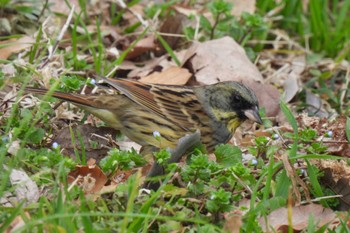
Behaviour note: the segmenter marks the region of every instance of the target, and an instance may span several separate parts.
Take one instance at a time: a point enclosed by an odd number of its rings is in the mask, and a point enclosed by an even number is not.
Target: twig
[[[309,201],[303,201],[300,203],[301,205],[310,203],[311,202],[319,202],[321,200],[327,199],[331,199],[341,197],[343,197],[343,195],[334,195],[330,196],[325,196],[316,198]]]
[[[75,5],[72,5],[72,7],[67,19],[67,20],[59,34],[55,42],[55,43],[51,49],[51,51],[49,46],[49,54],[47,58],[42,64],[43,65],[39,66],[39,69],[41,69],[47,65],[49,61],[55,53],[57,49],[59,43],[63,37],[69,26],[70,22],[71,22],[75,7]]]
[[[123,0],[118,0],[119,5],[124,9],[127,10],[132,14],[140,21],[144,28],[146,28],[150,25],[149,24],[146,20],[143,19],[141,15],[137,13],[132,10],[125,4]]]
[[[218,25],[221,13],[217,14],[214,24],[211,30],[210,37],[210,39],[213,39],[214,37],[214,33],[217,26]]]
[[[45,0],[45,3],[38,17],[37,22],[39,22],[41,17],[43,16],[44,12],[48,5],[49,1],[50,0]]]
[[[199,30],[200,26],[200,18],[196,13],[195,17],[196,21],[196,25],[195,29],[194,38],[195,41],[198,41]]]
[[[246,184],[233,172],[231,172],[232,176],[236,179],[237,179],[237,180],[243,187],[247,189],[251,196],[252,194],[253,196],[253,190]],[[255,198],[257,199],[255,200],[260,201],[258,197]]]

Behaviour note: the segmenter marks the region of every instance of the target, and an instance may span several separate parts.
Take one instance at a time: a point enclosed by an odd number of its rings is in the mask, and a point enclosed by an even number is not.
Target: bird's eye
[[[233,101],[237,103],[240,103],[242,100],[241,96],[237,95],[233,95]]]

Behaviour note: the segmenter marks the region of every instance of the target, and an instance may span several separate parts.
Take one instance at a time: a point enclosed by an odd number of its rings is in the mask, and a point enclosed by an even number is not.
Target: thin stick
[[[69,26],[70,22],[71,22],[75,7],[75,5],[72,5],[72,7],[65,24],[64,25],[61,30],[57,38],[53,47],[48,49],[49,54],[45,61],[42,64],[39,68],[40,69],[41,69],[47,65],[49,61],[55,53],[57,49],[59,43],[62,39]]]

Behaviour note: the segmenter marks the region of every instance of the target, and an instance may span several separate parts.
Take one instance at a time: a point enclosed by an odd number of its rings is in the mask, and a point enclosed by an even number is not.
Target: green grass
[[[10,79],[21,88],[9,111],[0,113],[0,164],[5,164],[9,169],[0,171],[0,198],[8,191],[14,192],[15,187],[11,185],[9,177],[12,169],[23,169],[42,191],[39,201],[28,205],[21,201],[10,207],[0,206],[0,233],[8,228],[14,218],[21,216],[25,224],[15,232],[165,232],[172,231],[205,232],[222,232],[225,223],[223,213],[231,211],[243,211],[241,232],[262,232],[257,220],[266,216],[274,210],[288,206],[292,182],[290,175],[302,176],[312,198],[324,197],[328,191],[319,180],[323,173],[312,163],[313,159],[342,159],[326,153],[326,145],[316,139],[321,136],[315,129],[299,127],[295,115],[287,104],[281,103],[282,112],[292,128],[292,132],[275,129],[277,133],[271,129],[268,136],[255,137],[253,143],[244,149],[227,145],[217,146],[215,153],[216,161],[209,160],[207,155],[196,149],[182,167],[168,165],[169,173],[164,178],[164,183],[159,189],[148,194],[139,194],[142,181],[140,173],[133,174],[124,184],[118,185],[113,191],[98,197],[86,196],[80,188],[67,185],[67,177],[77,164],[86,164],[86,152],[83,145],[81,151],[75,148],[76,160],[62,156],[60,148],[50,148],[47,137],[55,131],[51,124],[55,113],[52,107],[56,100],[48,96],[43,97],[40,105],[25,109],[18,103],[26,85],[35,86],[45,78],[39,68],[47,55],[48,45],[42,28],[38,26],[34,45],[28,53],[23,55],[25,66],[15,62],[16,54],[6,60],[0,60],[0,64],[13,64],[16,70],[15,78],[10,78],[0,71],[1,86]],[[228,36],[235,38],[255,59],[261,51],[270,48],[262,43],[250,48],[249,41],[274,39],[268,30],[275,29],[285,30],[294,40],[304,45],[308,44],[312,53],[320,57],[332,57],[336,64],[349,57],[349,1],[310,0],[308,11],[303,11],[300,0],[281,1],[280,21],[270,21],[265,16],[269,11],[279,6],[273,0],[257,1],[257,14],[244,14],[240,19],[230,16],[231,4],[219,0],[205,6],[213,15],[215,26],[211,25],[209,18],[201,17],[199,31],[201,41]],[[133,39],[129,47],[113,60],[105,56],[107,48],[104,43],[101,28],[104,16],[89,18],[89,10],[84,1],[78,1],[82,11],[74,15],[71,26],[68,30],[71,38],[60,42],[70,43],[71,49],[59,47],[56,53],[60,64],[58,76],[48,78],[52,89],[71,92],[80,90],[83,85],[92,86],[86,74],[91,71],[103,75],[116,76],[115,67],[119,66],[138,42],[152,32],[176,63],[180,64],[174,51],[154,28],[141,28],[141,24],[123,25],[123,15],[127,10],[118,8],[115,3],[111,3],[111,24],[121,27],[120,33]],[[310,72],[310,79],[305,81],[305,87],[311,89],[320,86],[319,94],[325,93],[330,97],[327,103],[340,113],[349,113],[348,100],[349,94],[345,88],[345,103],[341,98],[341,93],[334,93],[334,87],[346,80],[345,72],[327,71]],[[144,165],[136,151],[120,151],[112,148],[107,157],[98,164],[109,177],[118,169],[125,170]],[[159,20],[174,12],[169,8],[174,2],[144,8],[149,21],[159,12]],[[288,155],[288,161],[292,166],[298,162],[306,165],[302,169],[298,167],[295,174],[290,174],[281,160],[281,155]],[[15,5],[19,15],[30,16],[30,9],[37,12],[32,5],[22,8]],[[188,27],[183,30],[188,42],[194,38],[195,28]],[[72,145],[82,144],[82,137],[71,130]],[[16,141],[20,142],[19,150],[14,156],[8,153],[10,147]],[[177,171],[183,186],[170,183],[171,177]],[[333,207],[338,203],[333,199],[319,201],[324,207]],[[255,159],[242,164],[242,154],[249,152]],[[237,204],[246,198],[250,201],[249,210]],[[308,232],[319,232],[313,222],[309,221]],[[345,132],[350,142],[350,121],[348,117]],[[337,232],[349,230],[345,223],[338,227]],[[92,24],[97,28],[96,33],[88,33]],[[80,55],[88,55],[91,60],[79,60]],[[306,190],[301,189],[301,199],[306,200]],[[5,7],[13,7],[6,1],[1,1]],[[160,153],[156,157],[164,160],[166,155]],[[302,104],[292,103],[302,109],[306,107]],[[5,41],[16,34],[0,38]],[[78,33],[78,27],[84,30],[84,34]],[[131,1],[129,5],[137,4],[138,1]],[[303,174],[303,169],[307,169],[307,176]],[[304,99],[302,92],[297,98]]]
[[[298,41],[310,47],[311,51],[321,54],[324,56],[334,58],[336,62],[340,62],[341,60],[350,58],[349,48],[350,30],[348,26],[350,22],[349,14],[350,10],[350,1],[348,0],[341,1],[319,0],[310,0],[308,5],[306,5],[307,9],[303,9],[303,1],[293,0],[282,0],[277,6],[276,1],[270,0],[265,1],[258,1],[257,4],[263,14],[277,7],[281,7],[281,14],[283,18],[276,22],[276,26],[285,29],[292,37],[296,37]]]

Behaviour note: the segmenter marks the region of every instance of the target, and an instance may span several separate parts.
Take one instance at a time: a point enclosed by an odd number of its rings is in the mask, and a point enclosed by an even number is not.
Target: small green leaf
[[[242,161],[242,151],[236,146],[234,147],[230,145],[226,144],[227,145],[221,144],[216,147],[214,153],[216,157],[218,163],[222,164],[225,167],[229,167],[237,163],[243,162]]]
[[[350,119],[348,116],[347,118],[345,130],[347,138],[350,144]]]
[[[285,102],[281,101],[280,106],[282,111],[286,117],[288,121],[291,125],[294,131],[294,133],[297,133],[298,131],[298,127],[297,122],[293,114]]]

